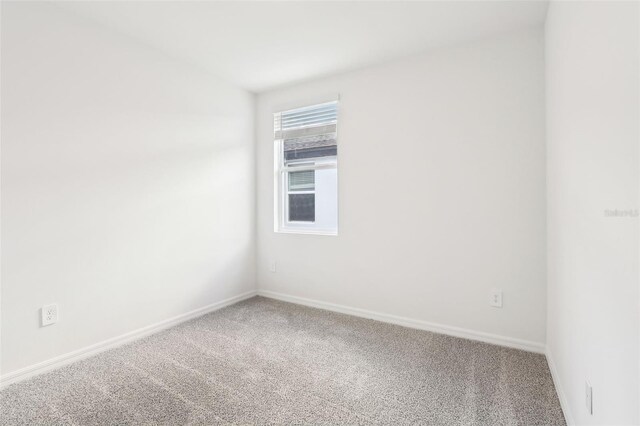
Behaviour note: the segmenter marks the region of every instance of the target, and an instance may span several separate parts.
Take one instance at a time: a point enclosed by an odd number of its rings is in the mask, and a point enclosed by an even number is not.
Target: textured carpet
[[[544,425],[565,424],[545,358],[539,355],[256,297],[135,342],[27,381],[10,386],[0,393],[0,425],[51,425],[168,424],[379,424],[392,425],[415,424],[443,425],[466,424],[503,424]]]

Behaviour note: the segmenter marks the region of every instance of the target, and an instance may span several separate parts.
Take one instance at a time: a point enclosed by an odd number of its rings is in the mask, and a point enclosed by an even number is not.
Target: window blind
[[[282,139],[291,142],[296,139],[303,139],[307,140],[314,137],[331,138],[335,139],[337,127],[337,101],[290,110],[274,114],[274,127],[275,139]]]
[[[289,191],[313,191],[315,187],[315,170],[308,170],[306,171],[301,171],[289,172]]]

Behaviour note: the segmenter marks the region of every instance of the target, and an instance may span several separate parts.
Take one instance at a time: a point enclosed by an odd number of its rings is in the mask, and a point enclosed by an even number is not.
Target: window
[[[337,101],[280,112],[274,115],[275,175],[275,231],[280,232],[291,232],[337,235],[338,212],[337,207]]]
[[[289,222],[315,222],[315,170],[307,170],[305,171],[296,171],[288,172],[288,219]]]

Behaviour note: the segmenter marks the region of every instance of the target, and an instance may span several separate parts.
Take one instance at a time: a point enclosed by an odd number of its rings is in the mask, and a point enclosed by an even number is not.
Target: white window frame
[[[292,171],[319,170],[334,169],[338,170],[338,164],[337,157],[328,157],[320,161],[315,161],[311,159],[301,159],[299,163],[311,163],[300,165],[284,165],[284,139],[274,139],[274,232],[279,233],[300,234],[338,236],[339,216],[339,200],[336,198],[336,221],[337,219],[336,229],[324,229],[315,227],[315,222],[307,221],[288,221],[288,196],[290,192],[288,186],[288,173]],[[316,194],[316,189],[314,186],[314,191],[295,191],[291,193],[297,194],[310,193]],[[336,197],[338,197],[339,186],[336,189]]]

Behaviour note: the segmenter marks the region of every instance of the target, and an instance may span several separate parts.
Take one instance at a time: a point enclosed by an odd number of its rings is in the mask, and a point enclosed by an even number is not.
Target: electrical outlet
[[[42,326],[52,325],[58,321],[58,304],[50,304],[42,307],[41,312],[41,318]]]
[[[277,266],[275,261],[271,261],[269,266],[270,272],[275,273],[277,269]]]
[[[586,381],[585,384],[585,400],[587,411],[589,415],[593,415],[593,391],[592,387],[588,381]]]
[[[490,299],[490,306],[501,308],[502,308],[502,291],[501,289],[493,288],[492,290],[491,288]]]

